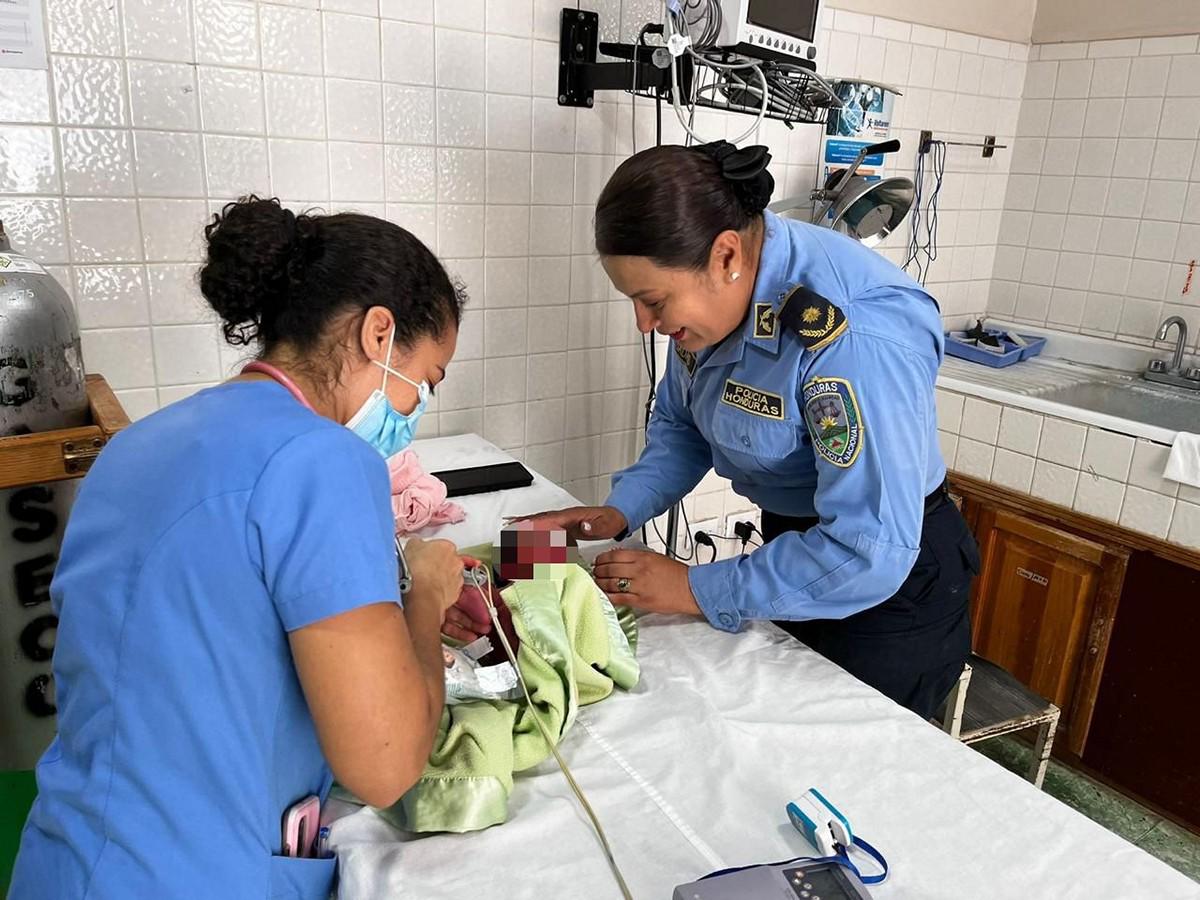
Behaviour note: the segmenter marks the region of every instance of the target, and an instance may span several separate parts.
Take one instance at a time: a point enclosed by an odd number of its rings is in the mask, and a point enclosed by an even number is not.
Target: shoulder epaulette
[[[847,320],[841,309],[831,301],[801,285],[797,285],[788,293],[778,313],[778,318],[785,328],[794,332],[807,350],[814,351],[823,348],[842,334],[847,329]]]

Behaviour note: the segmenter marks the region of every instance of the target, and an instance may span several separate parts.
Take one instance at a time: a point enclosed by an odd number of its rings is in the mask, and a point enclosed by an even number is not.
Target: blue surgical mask
[[[382,362],[373,359],[372,363],[384,370],[381,386],[372,393],[356,413],[345,425],[372,446],[386,459],[400,452],[412,442],[418,421],[426,409],[430,392],[428,382],[416,382]],[[412,413],[405,415],[398,412],[390,403],[384,389],[389,374],[416,387],[418,391],[418,404]],[[395,334],[393,327],[386,358],[390,360]]]

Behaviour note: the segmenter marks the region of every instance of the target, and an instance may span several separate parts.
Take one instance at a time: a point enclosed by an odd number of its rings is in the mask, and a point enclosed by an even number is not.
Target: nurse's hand
[[[454,605],[447,610],[441,632],[447,636],[468,644],[491,631],[492,625],[487,607],[480,590],[473,585],[463,584],[458,599]],[[499,595],[493,585],[487,585],[481,590],[490,591],[493,604],[499,601]],[[478,561],[463,556],[463,565],[467,568],[476,568],[481,565]]]
[[[435,604],[440,616],[458,600],[463,583],[463,562],[454,544],[445,540],[423,540],[411,537],[405,545],[404,552],[410,571],[413,585],[406,601]]]
[[[596,558],[592,573],[597,583],[615,605],[629,606],[653,612],[702,615],[690,587],[687,565],[657,553],[649,551],[615,549],[602,554]]]
[[[593,541],[609,540],[615,537],[627,528],[627,523],[623,514],[612,506],[601,507],[576,507],[539,513],[534,515],[515,517],[510,521],[530,520],[546,528],[565,529],[574,540]]]

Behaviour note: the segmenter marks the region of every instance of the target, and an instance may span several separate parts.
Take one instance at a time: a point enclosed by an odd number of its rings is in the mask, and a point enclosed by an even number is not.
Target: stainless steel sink
[[[1074,384],[1056,386],[1035,395],[1043,399],[1177,431],[1200,432],[1200,394],[1164,387],[1157,387],[1139,378],[1115,376],[1111,378],[1090,380]]]

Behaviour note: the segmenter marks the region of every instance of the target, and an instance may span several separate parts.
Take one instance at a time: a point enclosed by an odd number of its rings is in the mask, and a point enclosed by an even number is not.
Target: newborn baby
[[[577,546],[564,529],[548,527],[531,521],[518,521],[503,528],[494,549],[493,584],[491,598],[506,635],[516,650],[516,634],[511,625],[511,617],[499,594],[499,590],[515,580],[560,579],[566,576],[567,566],[579,561]],[[442,632],[450,637],[467,642],[490,633],[492,626],[485,603],[473,584],[464,584],[458,602],[447,613]]]

